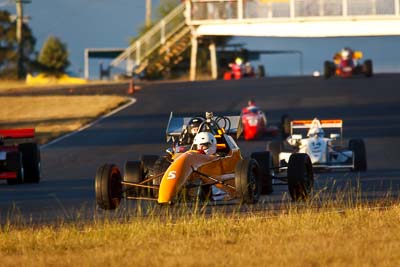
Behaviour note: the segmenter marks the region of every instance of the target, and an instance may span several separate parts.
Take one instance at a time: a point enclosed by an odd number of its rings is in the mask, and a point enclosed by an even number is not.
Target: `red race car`
[[[17,139],[28,139],[34,138],[35,133],[34,129],[29,128],[25,129],[0,129],[0,180],[6,180],[8,184],[37,183],[40,181],[40,151],[38,145],[34,142],[24,142],[19,144],[14,141]]]
[[[364,61],[364,63],[359,62],[363,56],[362,52],[358,51],[354,51],[349,48],[343,48],[340,52],[336,53],[333,58],[333,62],[329,61],[325,61],[324,66],[324,77],[329,78],[335,75],[341,77],[351,77],[358,74],[363,74],[367,77],[371,77],[373,74],[373,67],[372,60],[369,59]]]
[[[250,100],[247,107],[243,108],[241,114],[241,118],[243,131],[243,135],[245,140],[251,140],[259,138],[265,135],[275,136],[279,133],[279,129],[276,127],[267,127],[267,119],[265,113],[259,108],[255,104],[254,100]]]

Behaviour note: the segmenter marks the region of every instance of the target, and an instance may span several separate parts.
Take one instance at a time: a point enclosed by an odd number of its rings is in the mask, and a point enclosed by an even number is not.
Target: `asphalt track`
[[[0,222],[4,223],[8,220],[26,222],[42,222],[71,220],[101,216],[105,213],[95,207],[94,176],[98,167],[105,162],[115,163],[121,167],[126,160],[134,160],[143,154],[162,154],[167,146],[165,139],[165,130],[171,110],[178,115],[195,115],[210,111],[217,115],[233,115],[238,114],[249,98],[255,98],[258,105],[264,109],[271,124],[277,124],[284,113],[296,119],[329,118],[340,118],[344,120],[344,132],[345,142],[351,138],[363,138],[366,144],[369,171],[361,173],[348,172],[316,174],[315,193],[320,201],[331,198],[347,201],[355,196],[363,201],[375,201],[390,202],[399,200],[400,184],[400,74],[381,74],[371,78],[357,77],[350,79],[341,79],[337,78],[326,80],[322,78],[304,77],[254,79],[234,81],[224,81],[149,83],[143,84],[141,89],[133,93],[136,103],[96,123],[90,127],[42,148],[42,168],[43,178],[39,184],[28,184],[9,186],[4,182],[0,182]],[[258,209],[278,207],[284,202],[289,203],[286,186],[276,186],[272,195],[263,196]],[[251,152],[265,150],[268,139],[248,142],[238,141],[243,153],[247,157]],[[131,201],[123,204],[121,209],[114,214],[130,213]],[[115,85],[114,89],[109,89],[107,93],[115,92],[120,93],[125,91],[126,85]]]

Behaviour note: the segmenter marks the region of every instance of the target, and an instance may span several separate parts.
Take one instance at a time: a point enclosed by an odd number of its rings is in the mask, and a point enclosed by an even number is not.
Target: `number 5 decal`
[[[167,178],[168,180],[173,179],[177,178],[176,177],[176,171],[170,171],[168,174]]]

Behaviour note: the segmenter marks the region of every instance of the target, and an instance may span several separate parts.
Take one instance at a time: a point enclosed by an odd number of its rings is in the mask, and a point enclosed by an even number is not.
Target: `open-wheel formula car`
[[[336,53],[333,58],[333,62],[331,61],[324,61],[324,77],[329,78],[335,75],[341,77],[351,77],[354,75],[363,74],[367,77],[371,77],[373,74],[373,65],[372,60],[368,59],[361,63],[360,60],[362,59],[363,55],[361,51],[354,51],[349,48],[343,48],[340,52]]]
[[[252,153],[251,158],[244,158],[233,136],[238,127],[231,127],[233,121],[238,122],[241,116],[215,117],[211,113],[207,113],[205,120],[200,126],[199,130],[190,149],[183,152],[179,150],[168,149],[169,154],[161,156],[145,155],[138,161],[126,161],[123,174],[115,164],[107,163],[98,168],[95,179],[96,200],[99,207],[108,210],[116,209],[120,204],[122,198],[137,200],[153,200],[161,204],[171,204],[183,199],[188,201],[195,200],[215,200],[222,196],[224,201],[236,199],[243,203],[256,203],[261,195],[272,193],[272,170],[270,153],[266,151]],[[299,183],[304,180],[306,162],[295,155],[290,161],[288,176],[289,190],[304,196],[308,194]],[[184,121],[190,119],[175,117],[171,116],[167,128],[167,139],[175,139],[182,130]],[[207,150],[198,150],[204,145],[211,144],[215,141],[215,146],[208,146]],[[203,136],[206,143],[201,143]]]
[[[8,184],[37,183],[40,181],[40,151],[38,145],[34,142],[26,142],[20,143],[14,142],[18,139],[29,139],[34,138],[34,129],[28,128],[26,129],[0,129],[0,180],[6,180]]]
[[[267,149],[271,152],[275,168],[280,172],[285,171],[288,167],[289,163],[289,159],[293,154],[302,153],[309,155],[314,169],[316,171],[338,170],[365,171],[367,168],[367,164],[365,142],[361,139],[350,139],[347,147],[343,145],[343,122],[341,119],[321,120],[315,118],[312,120],[297,120],[291,121],[291,135],[284,141],[272,141]],[[325,136],[325,131],[330,131],[329,138]],[[302,132],[307,134],[304,138]]]
[[[241,120],[242,126],[243,136],[245,140],[253,140],[259,138],[263,136],[274,136],[278,135],[279,131],[279,127],[272,126],[267,124],[267,118],[265,113],[258,107],[254,105],[250,105],[243,108],[241,114]]]

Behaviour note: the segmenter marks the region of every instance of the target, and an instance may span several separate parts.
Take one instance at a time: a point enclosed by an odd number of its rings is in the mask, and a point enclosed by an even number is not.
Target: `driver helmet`
[[[255,100],[252,98],[253,99],[249,99],[248,102],[248,106],[255,106],[256,104]]]
[[[310,128],[307,134],[308,137],[322,137],[324,136],[324,132],[322,128],[318,127],[312,127],[314,128]]]
[[[343,48],[341,51],[341,57],[344,59],[349,59],[351,56],[352,52],[350,48]]]
[[[194,117],[196,118],[192,118],[188,123],[188,131],[190,135],[195,136],[198,132],[199,128],[201,124],[204,120],[202,118]]]
[[[203,150],[205,154],[210,155],[215,154],[217,149],[217,142],[213,134],[212,134],[208,132],[201,132],[197,134],[194,139],[193,145],[195,145],[197,150]]]
[[[241,65],[243,61],[242,60],[240,57],[238,57],[235,59],[235,63],[238,65]]]

